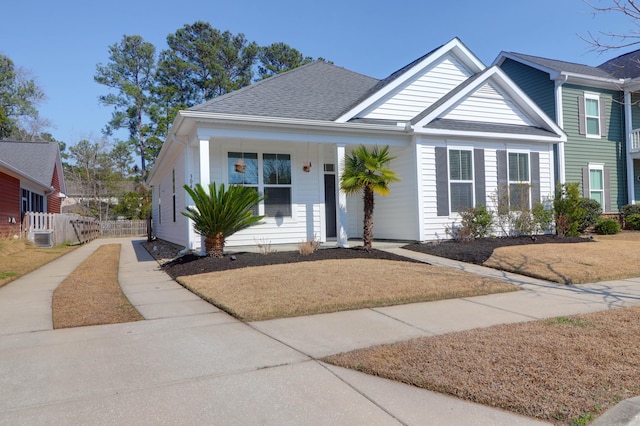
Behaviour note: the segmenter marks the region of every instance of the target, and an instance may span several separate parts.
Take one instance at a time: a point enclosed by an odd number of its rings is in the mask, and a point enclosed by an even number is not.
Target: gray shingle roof
[[[598,66],[598,68],[608,73],[616,78],[635,78],[640,76],[640,50],[636,50],[609,60]]]
[[[333,121],[345,112],[365,94],[377,84],[379,80],[350,71],[322,61],[316,61],[290,71],[263,80],[238,90],[213,99],[205,103],[189,108],[190,111],[194,111],[276,117]]]
[[[47,186],[51,184],[54,170],[59,150],[57,142],[28,142],[6,141],[0,141],[0,160],[20,171],[22,174]]]
[[[597,67],[545,58],[513,52],[507,52],[509,54],[522,59],[552,70],[560,72],[566,72],[601,78],[616,78],[604,70]]]
[[[552,137],[560,138],[560,135],[541,128],[531,126],[498,124],[459,120],[443,119],[437,119],[424,126],[426,128],[461,131],[474,131],[513,134],[530,135]]]

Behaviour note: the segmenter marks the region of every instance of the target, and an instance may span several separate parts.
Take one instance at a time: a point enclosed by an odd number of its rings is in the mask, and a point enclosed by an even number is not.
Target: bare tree
[[[626,32],[606,31],[599,31],[596,33],[589,32],[585,35],[578,36],[591,45],[593,50],[600,53],[616,49],[621,49],[635,46],[640,44],[640,1],[636,0],[610,0],[609,6],[599,6],[588,0],[583,1],[592,8],[594,15],[606,13],[611,13],[627,17],[631,23],[635,28]]]

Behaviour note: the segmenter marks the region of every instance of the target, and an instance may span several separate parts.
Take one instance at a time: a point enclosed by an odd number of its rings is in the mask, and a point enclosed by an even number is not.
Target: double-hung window
[[[258,156],[256,153],[228,152],[228,183],[230,184],[240,185],[255,188],[256,191],[259,191]],[[259,214],[258,206],[254,206],[253,212],[254,216]]]
[[[508,155],[508,169],[509,191],[509,203],[512,210],[520,210],[524,208],[530,208],[530,182],[529,153],[524,153],[510,152]]]
[[[589,164],[589,198],[595,200],[604,208],[604,170],[603,166]]]
[[[584,98],[585,106],[584,104],[585,116],[585,128],[587,137],[601,137],[600,108],[600,99],[598,95],[589,94],[585,94]]]
[[[265,207],[265,215],[268,217],[291,217],[291,159],[289,154],[263,154],[263,173],[264,191],[265,199],[264,203]]]
[[[450,212],[462,212],[474,206],[473,175],[473,151],[467,150],[449,149],[449,173],[450,195]]]
[[[229,184],[236,184],[255,188],[266,197],[261,206],[256,206],[253,213],[258,215],[261,207],[264,215],[268,217],[292,217],[291,194],[292,183],[291,174],[291,156],[287,154],[277,154],[265,153],[260,156],[256,153],[228,152],[228,172]]]

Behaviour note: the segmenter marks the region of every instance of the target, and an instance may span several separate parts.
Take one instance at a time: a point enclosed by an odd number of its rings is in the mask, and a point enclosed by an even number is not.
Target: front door
[[[325,209],[326,235],[327,238],[336,238],[337,234],[336,211],[336,191],[335,174],[325,174],[324,177]]]

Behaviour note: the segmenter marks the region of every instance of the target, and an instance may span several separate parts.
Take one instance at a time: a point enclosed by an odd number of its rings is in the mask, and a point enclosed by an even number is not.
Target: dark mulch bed
[[[481,265],[490,258],[494,250],[501,247],[520,245],[541,244],[548,244],[593,242],[593,239],[582,237],[559,237],[555,235],[540,235],[533,238],[528,236],[518,237],[486,238],[476,239],[470,242],[459,242],[451,240],[445,240],[437,242],[419,243],[410,244],[403,247],[403,248],[419,252],[465,262]]]
[[[190,254],[163,265],[163,270],[173,278],[184,276],[256,266],[272,265],[299,262],[338,259],[358,259],[362,258],[413,262],[417,261],[379,250],[373,249],[367,251],[360,247],[355,248],[336,248],[320,249],[309,255],[303,255],[296,251],[290,251],[276,252],[265,254],[245,252],[227,255],[223,258],[202,257]]]

